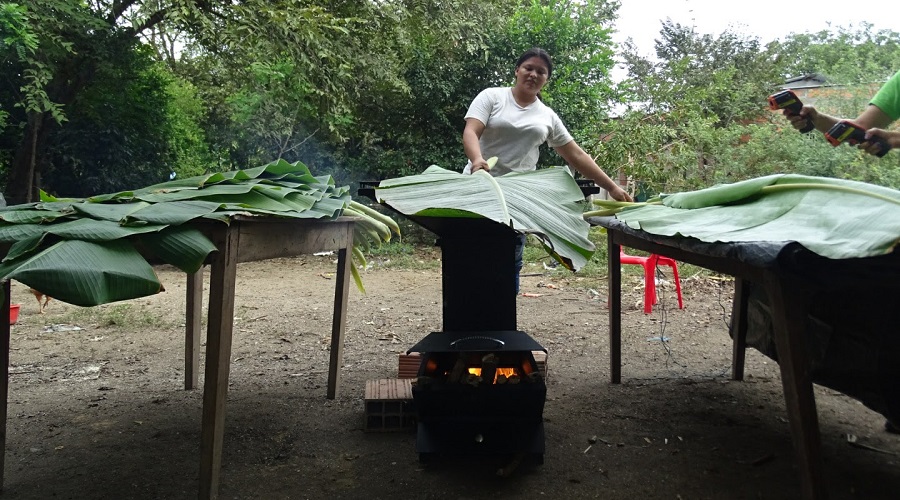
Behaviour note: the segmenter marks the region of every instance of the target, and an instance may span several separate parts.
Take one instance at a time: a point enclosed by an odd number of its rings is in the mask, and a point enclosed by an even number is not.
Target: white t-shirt
[[[479,119],[485,126],[480,142],[483,159],[498,156],[498,162],[489,172],[495,177],[511,172],[521,172],[535,170],[539,155],[539,146],[545,142],[551,147],[561,147],[574,139],[555,112],[538,99],[530,105],[523,107],[516,102],[511,87],[486,88],[477,95],[470,105],[465,117]],[[468,173],[472,169],[470,160],[463,173]]]

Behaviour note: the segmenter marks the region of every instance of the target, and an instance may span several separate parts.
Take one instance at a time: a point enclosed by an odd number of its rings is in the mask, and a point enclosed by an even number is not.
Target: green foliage
[[[548,50],[554,59],[554,73],[543,97],[560,115],[577,138],[585,141],[590,132],[590,125],[603,115],[609,93],[607,75],[613,64],[609,32],[615,3],[599,0],[578,3],[558,1],[543,2],[528,0],[500,2],[448,2],[443,13],[427,11],[437,17],[427,18],[421,10],[413,9],[404,24],[423,23],[421,29],[409,29],[399,48],[404,55],[404,79],[413,93],[374,88],[370,98],[362,101],[357,115],[360,134],[346,143],[340,154],[340,161],[358,175],[377,179],[415,174],[434,164],[460,171],[465,163],[461,140],[465,112],[475,95],[486,87],[512,85],[515,60],[528,48],[540,46]],[[560,165],[560,160],[544,151],[540,165]],[[460,32],[451,31],[449,27],[459,27]]]
[[[391,33],[384,34],[394,40],[393,50],[400,56],[399,74],[406,84],[404,88],[393,88],[382,85],[368,87],[364,96],[357,104],[355,126],[357,133],[339,148],[337,160],[359,178],[378,179],[416,174],[433,164],[461,169],[464,163],[461,140],[463,117],[472,98],[485,87],[497,83],[495,74],[510,78],[512,61],[508,58],[502,60],[489,58],[488,52],[493,40],[514,10],[515,0],[495,2],[474,2],[460,1],[442,2],[440,6],[427,2],[410,4]]]
[[[173,157],[171,167],[178,178],[197,176],[208,172],[214,162],[208,146],[205,132],[201,125],[204,115],[203,103],[200,99],[196,87],[189,82],[172,75],[166,88],[168,97],[166,105],[166,120],[168,127],[168,132],[165,137]]]
[[[473,97],[484,88],[511,84],[515,58],[530,46],[542,46],[554,57],[555,71],[541,98],[556,110],[578,141],[610,174],[621,168],[647,193],[670,192],[779,171],[842,177],[897,186],[897,153],[878,160],[848,147],[830,148],[817,132],[804,137],[790,130],[779,116],[769,120],[764,98],[787,78],[808,73],[824,73],[832,84],[877,84],[900,67],[900,35],[889,30],[874,31],[870,25],[791,35],[763,47],[757,39],[728,31],[711,36],[671,22],[662,23],[655,58],[644,58],[629,44],[618,54],[628,66],[630,79],[613,86],[608,78],[614,54],[610,36],[619,2],[600,0],[387,1],[253,0],[231,3],[173,0],[169,2],[73,2],[66,0],[0,4],[0,178],[7,174],[13,195],[22,198],[33,180],[59,193],[78,195],[138,187],[176,173],[179,178],[252,166],[278,158],[310,164],[344,184],[420,173],[431,164],[459,170],[465,161],[461,143],[462,119]],[[840,116],[856,117],[874,90],[870,88],[816,103]],[[541,166],[561,164],[559,158],[545,149]],[[614,119],[608,119],[610,104],[629,105]]]
[[[429,270],[440,269],[441,264],[439,248],[423,243],[416,244],[408,241],[393,241],[376,248],[372,248],[367,252],[367,261],[370,267],[390,269]]]
[[[48,86],[60,70],[77,72],[80,68],[66,68],[66,62],[91,30],[101,30],[105,28],[103,20],[96,18],[83,3],[63,0],[48,0],[40,2],[28,1],[26,5],[3,4],[4,22],[3,64],[9,67],[2,73],[5,84],[17,90],[14,106],[21,107],[27,113],[47,113],[58,123],[65,120],[63,104],[52,91],[48,93]],[[4,108],[9,109],[8,103],[4,103]],[[14,72],[5,71],[15,68]]]
[[[532,0],[516,12],[508,24],[506,38],[500,46],[508,47],[508,61],[515,61],[524,50],[533,46],[544,48],[551,54],[554,64],[554,73],[542,93],[543,100],[558,113],[577,141],[582,142],[593,137],[596,122],[606,117],[613,91],[610,84],[609,73],[614,65],[611,35],[613,17],[617,4],[604,0],[589,0],[582,2]],[[547,148],[542,156],[541,166],[558,165],[562,160]]]
[[[629,80],[624,84],[632,99],[642,104],[639,108],[642,112],[675,114],[674,120],[682,120],[696,116],[703,119],[714,118],[715,126],[727,126],[738,120],[759,116],[761,112],[760,103],[778,78],[776,66],[761,48],[759,40],[727,31],[717,36],[697,33],[690,27],[666,21],[661,29],[661,38],[656,41],[657,63],[646,60],[638,54],[634,46],[627,44],[623,56],[629,67]],[[692,115],[683,117],[684,112]]]
[[[830,84],[853,84],[886,81],[900,66],[900,39],[897,32],[886,30],[873,31],[872,24],[864,23],[857,28],[847,27],[837,27],[831,30],[814,33],[793,34],[787,37],[784,42],[774,42],[769,49],[776,57],[783,69],[782,73],[785,78],[816,73],[827,75]]]
[[[33,53],[38,48],[38,39],[28,24],[27,9],[23,6],[13,3],[0,4],[0,54],[3,54],[3,60],[7,61],[12,58],[21,63],[27,60],[29,54]],[[0,131],[6,126],[9,112],[0,107]]]
[[[767,112],[765,98],[788,77],[812,72],[840,76],[836,82],[869,82],[885,78],[896,71],[900,34],[884,31],[874,33],[866,26],[857,31],[838,29],[832,33],[790,35],[785,43],[772,43],[763,49],[755,39],[738,36],[727,31],[716,37],[697,33],[693,30],[667,21],[657,42],[657,60],[640,57],[633,46],[627,46],[624,55],[631,77],[622,84],[622,93],[638,104],[616,119],[602,124],[597,135],[603,139],[589,149],[609,172],[621,167],[635,181],[642,196],[697,189],[721,182],[730,182],[777,173],[793,173],[850,179],[896,187],[900,172],[900,157],[892,154],[880,159],[848,146],[832,148],[817,131],[806,135],[794,131],[780,114]],[[848,86],[816,101],[817,109],[836,116],[855,117],[863,110],[879,85]]]
[[[170,142],[174,132],[170,112],[172,108],[169,90],[174,81],[166,70],[155,64],[147,47],[134,50],[127,42],[116,46],[111,40],[106,49],[111,59],[98,66],[96,76],[69,107],[67,124],[51,132],[48,144],[40,160],[44,174],[44,190],[65,197],[87,197],[98,193],[119,191],[161,182],[168,179],[178,158]],[[179,126],[188,126],[188,120],[183,119]],[[184,142],[190,138],[178,137]]]
[[[691,28],[667,21],[662,25],[661,38],[656,41],[657,61],[641,57],[633,45],[627,43],[623,56],[629,68],[629,77],[619,88],[625,97],[637,105],[628,109],[616,120],[603,124],[596,136],[604,139],[588,146],[608,172],[621,168],[630,176],[640,181],[645,190],[652,193],[677,191],[707,185],[716,179],[716,157],[728,148],[717,135],[719,130],[737,127],[743,122],[755,120],[765,111],[762,105],[776,78],[777,68],[761,51],[759,41],[727,31],[716,37],[697,33]]]

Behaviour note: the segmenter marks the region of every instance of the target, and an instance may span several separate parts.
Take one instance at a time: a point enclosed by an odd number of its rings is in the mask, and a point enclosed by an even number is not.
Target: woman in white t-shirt
[[[515,85],[511,87],[498,87],[485,89],[473,100],[465,117],[466,125],[463,134],[464,151],[469,161],[463,173],[473,173],[479,170],[487,170],[492,176],[535,170],[539,155],[539,146],[545,142],[556,150],[569,165],[607,191],[612,198],[621,201],[634,201],[631,197],[602,170],[591,157],[574,140],[556,113],[539,99],[539,94],[552,73],[552,62],[548,53],[541,48],[531,48],[519,57],[515,67]],[[519,238],[515,251],[516,281],[515,288],[518,295],[525,235]],[[484,158],[498,157],[497,163],[491,169]]]
[[[552,64],[549,54],[541,48],[531,48],[518,59],[515,68],[515,85],[511,87],[498,87],[485,89],[473,100],[465,117],[466,125],[463,134],[464,151],[469,161],[465,172],[474,172],[483,169],[496,176],[508,173],[535,170],[539,155],[539,146],[545,142],[556,150],[569,165],[608,192],[612,198],[621,201],[633,201],[631,197],[604,172],[596,163],[574,140],[556,113],[539,99],[539,94],[552,73]],[[498,156],[498,162],[492,169],[488,167],[485,158]]]

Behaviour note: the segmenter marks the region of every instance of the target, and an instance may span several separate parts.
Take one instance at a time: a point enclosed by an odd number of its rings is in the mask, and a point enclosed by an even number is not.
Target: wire
[[[725,307],[722,301],[722,280],[717,285],[717,298],[718,304],[722,310],[722,320],[729,332],[731,331],[731,316]]]
[[[661,288],[656,286],[656,280],[665,277],[659,265],[657,264],[655,271],[654,281],[653,285],[656,289],[656,293],[659,298],[658,302],[659,306],[657,310],[660,316],[659,321],[659,340],[666,353],[666,360],[665,365],[668,369],[670,361],[674,365],[678,366],[682,368],[686,368],[686,366],[677,361],[665,335],[668,322],[668,311],[666,306],[667,302],[665,299],[664,292],[661,292]]]

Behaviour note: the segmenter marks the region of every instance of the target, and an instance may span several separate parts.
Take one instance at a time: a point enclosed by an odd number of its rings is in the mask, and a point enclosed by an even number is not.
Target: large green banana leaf
[[[570,269],[577,271],[590,259],[595,249],[588,237],[590,227],[582,217],[584,196],[575,180],[564,168],[553,168],[521,173],[512,173],[496,178],[482,171],[467,175],[430,165],[422,174],[381,181],[375,191],[377,199],[404,214],[431,217],[483,217],[508,226],[518,231],[537,235],[549,253]]]
[[[638,205],[622,209],[615,215],[633,228],[660,235],[693,237],[705,242],[751,242],[755,241],[796,242],[824,257],[839,259],[875,256],[890,252],[900,242],[900,191],[855,181],[807,176],[780,174],[688,192],[661,196],[662,204]]]
[[[8,245],[8,252],[0,265],[0,280],[15,279],[54,298],[80,306],[90,306],[154,294],[163,289],[152,268],[137,248],[150,250],[156,257],[189,273],[197,271],[215,247],[201,232],[185,225],[194,219],[209,219],[227,223],[234,214],[325,219],[337,219],[352,203],[348,187],[336,187],[331,176],[313,176],[305,165],[280,160],[260,167],[175,180],[136,190],[102,195],[84,199],[59,199],[42,192],[40,202],[0,208],[0,243]],[[400,229],[374,221],[355,211],[353,215],[358,218],[356,239],[359,244],[369,245],[390,239]],[[362,285],[356,266],[351,266],[354,279],[361,290]],[[362,252],[354,252],[358,261]]]

